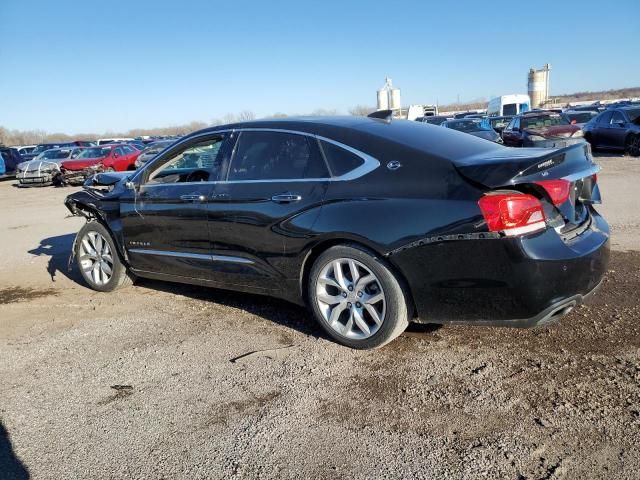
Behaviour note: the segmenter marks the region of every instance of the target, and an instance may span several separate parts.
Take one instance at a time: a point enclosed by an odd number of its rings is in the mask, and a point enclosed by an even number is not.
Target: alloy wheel
[[[340,335],[352,339],[363,339],[373,336],[379,329],[384,321],[386,308],[386,298],[380,282],[374,273],[367,267],[359,261],[348,258],[340,258],[331,261],[321,269],[316,284],[316,301],[323,318],[330,327]]]
[[[80,246],[80,254],[78,259],[80,267],[85,277],[96,285],[103,285],[109,282],[113,274],[114,265],[114,261],[111,249],[106,239],[99,233],[95,231],[89,231],[82,238]]]
[[[630,140],[629,145],[627,149],[628,154],[632,156],[640,156],[640,134],[639,134],[637,135],[636,135]]]

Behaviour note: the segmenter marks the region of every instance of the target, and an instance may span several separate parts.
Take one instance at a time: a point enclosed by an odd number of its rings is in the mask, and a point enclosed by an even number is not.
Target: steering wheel
[[[190,172],[185,179],[185,182],[198,182],[207,181],[209,178],[209,173],[205,170],[195,170],[191,172]]]

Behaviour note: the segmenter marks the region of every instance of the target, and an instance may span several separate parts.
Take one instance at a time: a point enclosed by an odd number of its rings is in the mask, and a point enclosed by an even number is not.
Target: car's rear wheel
[[[132,278],[120,258],[114,242],[109,232],[103,225],[96,221],[91,221],[84,225],[78,234],[75,246],[75,257],[81,273],[86,283],[94,290],[105,292],[109,292],[121,287],[132,283]]]
[[[640,156],[640,134],[633,135],[629,135],[626,141],[625,149],[625,153],[631,156]]]
[[[309,276],[309,300],[317,320],[327,333],[341,344],[358,349],[376,348],[384,345],[400,335],[408,326],[409,312],[406,295],[400,282],[383,259],[358,247],[341,245],[329,248],[316,259]]]

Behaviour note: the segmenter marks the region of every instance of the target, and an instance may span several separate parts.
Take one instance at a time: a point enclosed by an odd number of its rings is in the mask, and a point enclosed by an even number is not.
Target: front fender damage
[[[128,264],[128,258],[126,251],[123,247],[121,222],[119,212],[119,200],[110,197],[97,189],[87,188],[83,190],[72,194],[66,197],[64,204],[73,216],[82,216],[89,222],[95,221],[100,223],[110,232],[119,253],[124,262]],[[73,242],[68,264],[69,271],[72,268],[76,246],[78,239],[77,234]]]

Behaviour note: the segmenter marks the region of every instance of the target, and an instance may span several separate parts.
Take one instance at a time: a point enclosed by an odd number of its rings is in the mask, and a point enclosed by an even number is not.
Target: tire
[[[640,134],[636,134],[634,135],[632,134],[627,137],[625,144],[625,154],[636,157],[640,155]]]
[[[89,221],[81,228],[76,239],[74,253],[77,265],[84,280],[91,289],[103,292],[110,292],[133,283],[133,278],[120,258],[116,245],[110,233],[103,225],[96,221]]]
[[[329,248],[316,259],[309,273],[308,300],[316,319],[325,331],[340,344],[356,349],[367,349],[378,348],[390,342],[402,333],[408,326],[410,315],[407,295],[401,281],[395,276],[390,267],[384,259],[365,249],[355,245],[340,245]],[[357,282],[353,281],[353,265],[356,269]],[[336,275],[336,268],[343,273]]]

